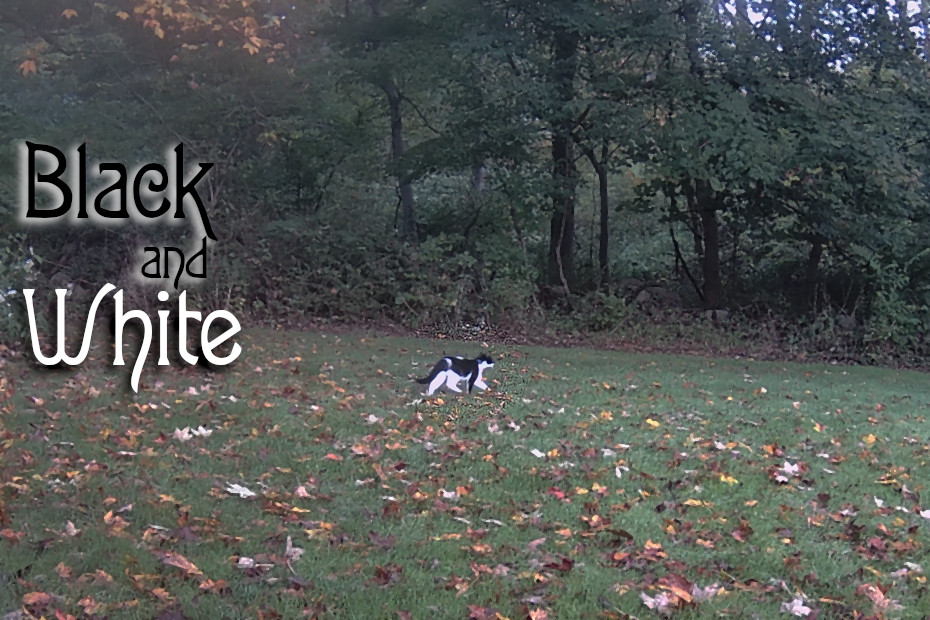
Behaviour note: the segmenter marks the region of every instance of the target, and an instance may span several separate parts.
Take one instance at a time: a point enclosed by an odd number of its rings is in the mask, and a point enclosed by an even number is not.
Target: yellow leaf
[[[721,475],[720,480],[727,483],[731,485],[739,483],[738,482],[738,480],[730,476],[725,475]]]
[[[657,427],[660,426],[660,422],[650,419],[647,419],[646,422],[653,427]]]
[[[63,11],[61,15],[67,19],[72,19],[70,18],[75,17],[78,15],[76,11],[72,9],[67,9]]]
[[[868,434],[870,435],[864,436],[862,437],[863,441],[864,441],[869,444],[875,443],[876,439],[876,437],[872,434]]]

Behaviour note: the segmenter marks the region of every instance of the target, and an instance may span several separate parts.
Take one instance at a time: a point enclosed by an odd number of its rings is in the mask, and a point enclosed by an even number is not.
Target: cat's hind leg
[[[448,373],[440,372],[433,380],[430,384],[426,395],[432,395],[436,390],[440,388],[443,383],[446,382]]]
[[[455,392],[461,393],[462,390],[458,388],[458,384],[461,378],[450,372],[448,374],[447,372],[446,387]]]

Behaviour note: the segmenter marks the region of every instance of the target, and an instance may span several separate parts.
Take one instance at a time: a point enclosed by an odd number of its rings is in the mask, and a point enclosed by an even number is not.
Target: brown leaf
[[[66,565],[62,562],[59,562],[55,569],[57,573],[61,579],[66,580],[71,579],[73,575],[71,568]]]
[[[495,620],[498,618],[498,614],[496,610],[492,608],[469,605],[468,608],[470,612],[469,620]]]
[[[657,583],[659,586],[669,590],[676,596],[686,602],[691,602],[692,597],[691,592],[693,584],[683,577],[676,574],[667,574],[660,578]]]
[[[395,540],[392,535],[382,536],[373,531],[369,531],[369,536],[370,540],[376,545],[385,549],[389,548],[393,546]]]
[[[203,576],[203,573],[192,563],[181,555],[171,551],[156,551],[155,553],[164,564],[177,567],[185,571],[188,575],[195,576]]]
[[[389,565],[384,567],[380,566],[376,566],[375,571],[375,583],[382,586],[389,585],[400,580],[403,569],[400,565]]]
[[[753,530],[746,521],[742,521],[739,527],[735,530],[731,534],[733,538],[741,542],[746,542],[751,535],[753,534]]]

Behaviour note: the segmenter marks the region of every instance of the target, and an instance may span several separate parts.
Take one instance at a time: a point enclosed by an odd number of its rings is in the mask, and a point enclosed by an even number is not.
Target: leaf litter
[[[377,608],[401,618],[440,614],[478,618],[634,617],[638,614],[765,617],[835,614],[872,620],[919,612],[927,581],[920,560],[928,548],[926,491],[917,472],[928,456],[924,414],[929,391],[915,375],[870,385],[867,390],[852,376],[819,376],[803,367],[763,368],[722,361],[638,357],[565,350],[530,356],[514,348],[501,348],[487,394],[423,397],[403,379],[408,369],[389,352],[405,349],[425,363],[438,353],[423,342],[366,337],[331,339],[268,332],[248,335],[246,361],[227,371],[197,378],[190,370],[160,369],[138,399],[120,390],[103,365],[60,376],[21,369],[16,390],[0,391],[0,554],[7,558],[0,577],[12,586],[0,598],[0,615],[21,610],[35,617],[117,616],[152,604],[163,617],[183,617],[185,599],[221,615],[235,609],[254,617],[336,617]],[[832,403],[827,417],[810,421],[814,401]],[[293,374],[297,361],[319,374]]]

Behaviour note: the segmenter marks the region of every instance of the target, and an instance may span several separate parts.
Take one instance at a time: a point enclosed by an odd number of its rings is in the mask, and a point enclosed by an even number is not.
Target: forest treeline
[[[165,150],[182,142],[190,158],[216,164],[199,189],[219,240],[209,246],[208,278],[188,294],[202,309],[230,308],[244,321],[285,321],[301,317],[347,320],[383,319],[407,326],[482,324],[523,330],[540,326],[617,334],[633,325],[716,322],[729,315],[728,329],[773,329],[787,346],[807,346],[862,360],[929,359],[930,278],[928,165],[930,1],[492,0],[6,0],[0,5],[2,176],[0,184],[0,279],[2,332],[8,345],[27,335],[20,289],[35,287],[50,300],[55,287],[71,286],[74,301],[86,301],[107,281],[126,287],[135,307],[155,308],[157,287],[138,284],[142,246],[190,247],[199,241],[191,224],[101,227],[86,223],[23,228],[19,223],[19,144],[25,139],[66,149],[84,143],[90,162],[163,162]]]

